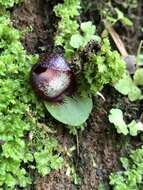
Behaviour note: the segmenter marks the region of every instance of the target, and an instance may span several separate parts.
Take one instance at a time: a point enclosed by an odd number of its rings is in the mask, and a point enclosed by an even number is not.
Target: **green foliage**
[[[138,68],[140,69],[137,69],[134,75],[134,81],[136,85],[143,85],[143,68]]]
[[[131,151],[131,152],[128,158],[122,158],[120,159],[123,167],[125,169],[122,171],[118,171],[110,175],[110,185],[114,186],[113,187],[113,190],[142,190],[143,180],[143,148],[142,148],[135,150]]]
[[[86,45],[90,40],[94,40],[99,41],[100,38],[96,35],[95,36],[96,29],[94,25],[90,21],[79,24],[76,19],[76,17],[80,15],[80,11],[81,7],[80,4],[80,0],[64,0],[64,2],[63,4],[59,4],[54,7],[54,10],[56,14],[56,16],[60,18],[61,19],[58,24],[57,34],[55,38],[55,44],[58,45],[63,45],[65,50],[65,57],[69,59],[73,56],[74,52],[75,52],[74,49],[81,49],[86,46]]]
[[[143,53],[139,53],[141,54],[137,55],[138,62],[136,63],[140,66],[141,65],[143,65]]]
[[[111,109],[110,112],[109,117],[109,121],[114,124],[115,128],[116,128],[118,133],[120,134],[124,134],[125,135],[130,134],[132,136],[137,136],[138,133],[142,131],[143,131],[143,124],[141,122],[137,122],[134,120],[133,120],[128,124],[127,125],[123,118],[123,114],[121,110],[119,109]]]
[[[45,102],[45,105],[47,109],[51,114],[54,117],[59,121],[65,124],[72,126],[79,126],[81,125],[87,120],[92,109],[92,99],[89,97],[80,97],[76,96],[74,97],[66,97],[64,100],[64,102],[60,104],[56,104]]]
[[[82,71],[80,82],[81,88],[94,95],[103,88],[105,84],[112,84],[119,80],[123,74],[125,70],[125,64],[124,62],[117,51],[112,51],[111,48],[108,38],[104,38],[102,41],[101,45],[101,49],[95,54],[96,53],[91,53],[90,57],[88,62],[84,64],[83,73]]]
[[[99,184],[98,190],[106,190],[106,188],[103,182],[101,181]]]
[[[63,4],[59,4],[54,7],[54,10],[56,14],[56,16],[60,18],[61,19],[58,24],[58,28],[57,33],[55,40],[55,44],[58,45],[63,45],[64,43],[64,47],[66,52],[66,57],[70,57],[73,53],[74,51],[70,44],[70,40],[72,36],[72,35],[79,34],[78,29],[79,29],[79,25],[77,21],[73,18],[75,18],[75,16],[79,16],[79,10],[81,9],[80,5],[80,1],[78,0],[65,0]],[[79,39],[78,40],[79,42]]]
[[[104,19],[105,17],[106,22],[108,22],[112,24],[113,25],[117,23],[119,21],[123,24],[130,27],[134,24],[133,23],[129,18],[125,16],[123,12],[119,9],[114,7],[114,14],[112,13],[111,12],[109,9],[110,6],[112,7],[112,5],[110,5],[108,8],[103,10],[104,11],[101,11],[103,15]]]
[[[29,82],[29,74],[32,66],[37,60],[37,56],[27,55],[20,41],[20,32],[13,28],[7,16],[9,14],[0,17],[0,139],[3,143],[1,144],[0,169],[0,188],[5,189],[9,189],[13,190],[15,186],[25,187],[32,182],[29,175],[24,166],[27,165],[27,168],[31,166],[38,169],[39,173],[44,174],[48,173],[52,169],[56,169],[61,167],[61,158],[53,152],[58,148],[55,140],[51,139],[52,140],[47,139],[47,143],[42,144],[42,142],[38,142],[43,145],[40,150],[33,144],[31,144],[30,139],[27,138],[28,134],[31,130],[31,132],[37,128],[37,119],[44,116],[43,105],[37,101],[31,89]],[[40,158],[44,159],[44,162],[42,164]],[[42,158],[45,154],[47,158]],[[36,164],[33,162],[36,161]],[[50,161],[48,160],[50,157]]]
[[[109,23],[114,25],[115,24],[118,22],[120,22],[125,25],[131,27],[133,24],[132,20],[129,18],[127,14],[128,10],[130,10],[130,11],[138,6],[138,0],[119,0],[121,1],[113,0],[104,0],[96,1],[98,0],[92,1],[86,0],[82,0],[82,4],[84,12],[89,14],[91,12],[98,12],[98,13],[101,17],[101,22],[104,21],[108,22]]]
[[[36,168],[37,168],[39,173],[43,176],[48,174],[52,171],[50,170],[56,169],[56,170],[61,168],[63,164],[63,158],[58,155],[60,154],[53,154],[53,151],[57,151],[58,145],[57,141],[52,137],[49,137],[49,136],[46,131],[44,131],[42,127],[39,124],[39,127],[34,129],[33,132],[33,137],[31,145],[33,147],[34,144],[35,150],[34,156],[36,163]]]
[[[127,17],[126,17],[122,11],[117,8],[115,8],[115,9],[117,16],[117,17],[114,21],[115,24],[117,21],[121,21],[124,25],[132,27],[130,26],[133,26],[133,22]]]
[[[122,78],[122,79],[119,80],[114,86],[117,91],[124,95],[128,95],[128,97],[130,101],[134,101],[143,99],[143,96],[141,91],[139,87],[137,86],[142,85],[143,85],[143,69],[139,68],[140,69],[137,69],[133,77],[133,80],[131,77],[128,73],[125,73]]]
[[[16,4],[17,4],[22,0],[0,0],[0,6],[4,6],[6,8],[13,7],[15,3]]]
[[[115,125],[115,129],[116,128],[118,133],[123,133],[121,134],[127,135],[128,133],[127,125],[126,124],[124,120],[123,119],[123,114],[121,110],[119,109],[112,109],[110,110],[109,121]]]
[[[12,28],[10,23],[3,17],[0,21],[0,40],[1,38],[0,45],[1,50],[0,61],[0,93],[0,139],[4,141],[4,145],[2,145],[2,151],[0,161],[0,182],[1,186],[8,187],[13,187],[17,184],[21,183],[21,186],[25,186],[28,183],[30,183],[30,178],[26,176],[26,171],[21,165],[22,161],[27,162],[32,161],[33,158],[32,155],[28,156],[29,152],[27,148],[25,140],[23,139],[24,135],[30,128],[30,122],[28,122],[28,118],[23,119],[29,106],[25,103],[29,101],[25,80],[27,80],[28,74],[30,67],[30,63],[35,62],[35,58],[26,56],[25,52],[19,40],[19,32]],[[21,97],[21,93],[25,98],[25,100]]]
[[[114,1],[116,2],[112,1],[112,2],[109,0],[107,4],[102,5],[103,8],[101,10],[101,14],[104,20],[112,24],[113,25],[117,23],[117,22],[121,22],[124,25],[129,27],[133,26],[133,23],[126,15],[127,10],[134,8],[137,6],[137,2],[135,2],[136,0],[134,2],[131,0],[119,1],[121,2]]]

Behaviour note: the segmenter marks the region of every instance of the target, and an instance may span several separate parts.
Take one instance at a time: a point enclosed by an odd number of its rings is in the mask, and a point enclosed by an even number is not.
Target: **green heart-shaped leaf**
[[[91,98],[87,96],[85,97],[80,97],[76,96],[74,97],[66,97],[63,103],[53,103],[45,102],[45,105],[50,114],[57,120],[65,124],[73,126],[78,126],[82,124],[87,120],[92,109],[92,100]]]

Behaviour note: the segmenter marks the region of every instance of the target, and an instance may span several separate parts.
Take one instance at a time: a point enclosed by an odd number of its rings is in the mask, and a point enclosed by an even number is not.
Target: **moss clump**
[[[43,105],[36,98],[31,90],[29,82],[29,76],[32,65],[37,61],[37,56],[27,55],[20,41],[21,33],[13,28],[8,15],[5,10],[3,16],[0,17],[0,143],[1,150],[0,163],[0,188],[8,190],[11,190],[15,188],[15,186],[25,187],[32,182],[29,174],[26,168],[34,168],[38,170],[40,174],[44,175],[48,173],[51,169],[56,169],[61,167],[62,161],[61,157],[57,154],[54,153],[57,148],[57,143],[54,138],[47,138],[45,143],[37,141],[41,145],[41,149],[39,150],[36,144],[31,142],[27,135],[30,133],[34,133],[37,127],[37,120],[42,117],[44,117],[43,112],[44,114]],[[38,159],[42,157],[44,159],[44,163],[41,159]]]
[[[83,69],[79,76],[79,84],[81,87],[81,89],[83,89],[90,94],[91,94],[95,95],[97,91],[101,91],[105,84],[113,84],[119,80],[124,73],[125,71],[125,64],[123,60],[117,51],[112,51],[111,48],[108,38],[104,38],[101,43],[101,48],[97,53],[93,53],[89,54],[89,56],[87,62],[84,63]]]

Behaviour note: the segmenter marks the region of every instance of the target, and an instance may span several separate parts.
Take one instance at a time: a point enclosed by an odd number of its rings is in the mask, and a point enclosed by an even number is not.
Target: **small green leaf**
[[[81,23],[81,30],[86,34],[90,35],[94,35],[94,34],[96,30],[95,25],[93,25],[91,21],[87,21],[89,22],[85,22]]]
[[[126,158],[121,157],[120,160],[122,164],[123,167],[127,170],[129,166],[129,160]]]
[[[140,89],[138,87],[133,84],[130,88],[130,90],[128,94],[128,97],[130,101],[134,101],[138,100],[142,98],[142,94]]]
[[[143,63],[143,54],[139,54],[137,57],[137,61],[138,59],[137,63],[140,67],[140,64],[142,67]]]
[[[115,12],[116,10],[118,20],[122,19],[124,16],[123,12],[119,9],[117,8],[115,8]]]
[[[124,95],[128,95],[128,93],[129,93],[133,82],[132,81],[129,75],[125,74],[124,74],[123,78],[118,81],[114,86],[116,90],[120,92],[120,93]]]
[[[138,132],[143,131],[143,124],[140,122],[136,122],[134,119],[129,125],[128,123],[129,132],[130,130],[130,135],[135,136],[137,136]]]
[[[14,187],[16,184],[16,180],[11,174],[7,173],[6,178],[6,182],[9,187]]]
[[[47,109],[54,118],[63,123],[69,125],[74,126],[78,126],[82,124],[87,120],[92,109],[92,100],[89,96],[83,97],[76,96],[72,98],[70,97],[66,97],[64,101],[64,103],[58,104],[49,103],[45,102],[45,105]]]
[[[76,35],[72,35],[70,40],[70,44],[73,48],[77,48],[77,49],[81,47],[83,42],[83,37],[79,34],[74,34]]]
[[[127,135],[128,133],[127,125],[126,124],[124,120],[123,119],[123,114],[121,110],[119,109],[112,109],[110,110],[109,121],[115,125],[115,129],[116,128],[118,133],[123,133],[121,134]]]
[[[121,20],[123,24],[130,27],[133,26],[133,22],[128,18],[124,16]]]
[[[97,35],[93,35],[92,37],[92,41],[93,40],[100,43],[101,42],[101,38]]]
[[[119,82],[114,85],[114,86],[117,91],[124,95],[128,95],[128,97],[130,101],[134,101],[142,99],[142,95],[141,91],[134,83],[134,82],[128,74],[125,74],[122,79],[118,81]],[[140,75],[137,79],[137,74],[135,78],[136,78],[136,82],[137,81],[141,80],[139,79],[142,78],[141,73],[138,74]]]
[[[132,121],[132,122],[128,124],[129,132],[130,130],[130,135],[135,136],[137,136],[138,130],[138,126],[135,120]]]
[[[139,68],[141,69],[137,69],[134,75],[134,81],[136,85],[143,85],[143,68]]]

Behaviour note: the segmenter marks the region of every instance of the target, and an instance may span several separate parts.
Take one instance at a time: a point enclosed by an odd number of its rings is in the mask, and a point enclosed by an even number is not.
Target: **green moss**
[[[96,54],[94,53],[89,54],[89,58],[87,62],[85,63],[84,64],[83,70],[80,77],[80,74],[79,77],[81,79],[77,80],[81,82],[78,84],[82,87],[80,88],[91,94],[95,95],[97,91],[101,91],[105,84],[113,84],[120,79],[123,74],[125,70],[125,64],[124,62],[117,51],[112,51],[111,48],[108,38],[103,38],[101,44],[101,48]]]
[[[143,178],[143,163],[142,159],[143,155],[143,148],[139,148],[131,152],[129,156],[127,157],[129,158],[121,158],[121,162],[124,169],[125,170],[115,172],[110,175],[110,185],[114,186],[113,187],[113,190],[142,190]]]
[[[57,143],[54,138],[47,138],[45,143],[39,141],[37,142],[41,148],[39,150],[36,144],[28,138],[28,133],[33,133],[33,139],[34,137],[34,132],[37,127],[37,120],[42,117],[44,117],[44,111],[42,103],[39,101],[37,99],[31,90],[29,78],[30,72],[32,66],[37,60],[37,55],[27,55],[20,41],[21,33],[13,28],[6,11],[0,18],[0,138],[1,142],[0,171],[0,187],[3,189],[14,189],[15,186],[25,187],[31,183],[30,175],[25,168],[25,164],[29,167],[37,169],[41,175],[45,175],[52,169],[57,169],[61,167],[62,161],[61,157],[57,154],[54,153],[57,148]],[[41,158],[42,156],[45,162],[41,162]],[[45,155],[42,154],[45,152]]]
[[[101,39],[95,34],[96,32],[96,28],[92,23],[91,21],[79,23],[76,18],[78,17],[76,16],[80,16],[80,11],[81,7],[80,4],[80,0],[65,0],[63,4],[59,4],[54,7],[54,10],[57,17],[61,19],[58,24],[57,33],[57,34],[55,37],[55,45],[60,45],[64,46],[65,52],[65,57],[70,60],[74,55],[75,52],[85,47],[90,40],[97,40]]]

